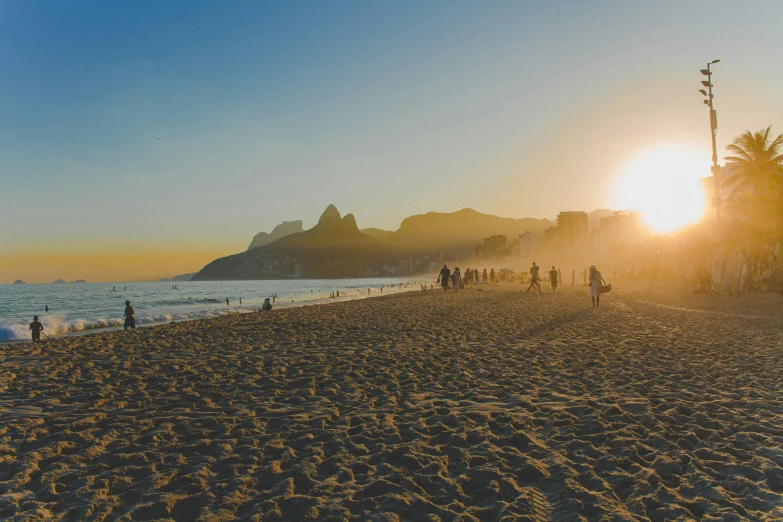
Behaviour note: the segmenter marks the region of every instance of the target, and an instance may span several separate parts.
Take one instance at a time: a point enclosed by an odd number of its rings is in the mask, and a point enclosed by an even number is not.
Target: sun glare
[[[638,211],[647,225],[652,229],[661,233],[670,232],[687,224],[697,222],[705,212],[706,198],[701,179],[709,176],[709,158],[694,148],[682,145],[669,144],[655,147],[638,154],[619,169],[616,178],[614,204],[619,208]]]

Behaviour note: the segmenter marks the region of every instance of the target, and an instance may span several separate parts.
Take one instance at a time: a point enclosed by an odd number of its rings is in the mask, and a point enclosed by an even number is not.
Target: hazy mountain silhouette
[[[190,273],[188,274],[184,274],[175,276],[171,278],[162,278],[158,279],[158,282],[171,282],[190,281],[195,274],[196,273]]]
[[[254,236],[248,248],[248,250],[271,243],[288,235],[303,232],[303,223],[300,219],[293,221],[285,221],[275,227],[271,233],[261,232]]]
[[[303,265],[305,278],[324,278],[357,277],[369,267],[392,261],[398,262],[399,256],[381,241],[359,231],[353,214],[342,217],[334,205],[329,205],[321,216],[316,226],[306,231],[289,235],[263,246],[238,254],[213,261],[195,275],[192,280],[260,279],[290,277],[294,275],[296,265]]]
[[[360,230],[363,233],[370,236],[375,238],[381,241],[385,241],[394,234],[394,232],[376,228],[365,228]]]
[[[474,246],[483,242],[484,238],[494,234],[506,234],[509,243],[526,231],[540,233],[553,224],[550,220],[544,219],[524,218],[520,219],[500,217],[481,213],[468,208],[452,213],[441,213],[431,212],[406,218],[401,224],[400,228],[387,239],[387,244],[400,250],[433,254],[441,252],[445,255],[472,255]]]

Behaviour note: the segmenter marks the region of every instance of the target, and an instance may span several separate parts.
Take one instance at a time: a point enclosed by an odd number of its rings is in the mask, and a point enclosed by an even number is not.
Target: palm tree
[[[783,215],[783,133],[773,138],[771,134],[772,130],[770,125],[764,130],[753,133],[748,131],[735,138],[733,142],[725,148],[735,155],[726,157],[727,165],[726,170],[733,173],[722,183],[729,190],[728,203],[730,207],[747,217],[756,221],[763,220],[769,225],[778,224]]]

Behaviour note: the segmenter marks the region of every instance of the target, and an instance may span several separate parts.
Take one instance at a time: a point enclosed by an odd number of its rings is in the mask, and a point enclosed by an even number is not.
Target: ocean
[[[250,312],[259,309],[266,297],[277,296],[274,307],[288,307],[336,301],[329,297],[330,293],[340,291],[340,300],[358,299],[381,294],[381,285],[384,293],[420,290],[419,284],[408,278],[369,278],[364,279],[230,281],[208,282],[71,283],[63,284],[30,284],[0,285],[0,342],[10,342],[30,339],[29,323],[36,314],[44,326],[44,333],[50,336],[122,327],[124,320],[124,301],[130,300],[135,312],[137,326],[142,326],[211,317],[232,313]]]

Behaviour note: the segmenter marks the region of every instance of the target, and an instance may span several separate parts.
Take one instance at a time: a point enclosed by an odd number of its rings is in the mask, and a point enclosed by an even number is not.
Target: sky
[[[253,235],[286,220],[300,219],[310,228],[329,203],[356,216],[359,226],[394,230],[409,215],[466,208],[508,217],[553,217],[561,210],[589,210],[616,205],[611,192],[624,165],[646,149],[667,142],[703,152],[707,177],[711,153],[708,115],[702,103],[699,69],[714,58],[719,151],[739,133],[772,126],[783,133],[783,74],[779,73],[779,51],[783,46],[783,1],[693,1],[483,2],[455,1],[209,2],[73,2],[0,0],[0,283],[85,279],[89,281],[148,280],[196,271],[213,258],[245,250]]]

